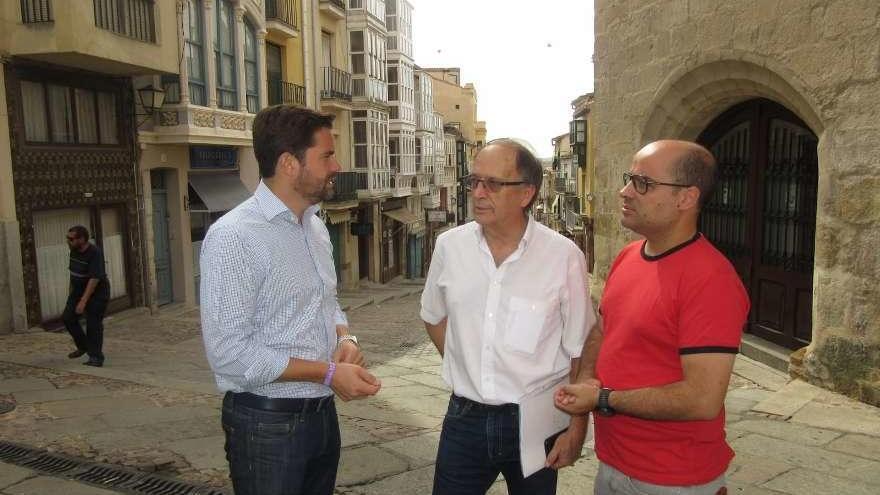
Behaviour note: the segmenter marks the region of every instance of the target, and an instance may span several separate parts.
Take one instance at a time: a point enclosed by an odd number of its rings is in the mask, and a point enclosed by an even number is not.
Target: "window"
[[[259,109],[259,89],[257,58],[257,52],[256,33],[252,24],[246,19],[244,20],[245,34],[244,57],[246,87],[247,107],[249,113],[256,113]]]
[[[203,54],[203,34],[204,30],[203,15],[200,2],[196,0],[187,0],[186,13],[186,22],[184,23],[185,51],[189,81],[190,102],[195,105],[207,106],[207,98],[205,86],[205,74]]]
[[[98,143],[98,123],[96,118],[95,95],[93,91],[77,88],[74,89],[76,107],[77,121],[77,128],[79,135],[79,143]]]
[[[25,128],[25,139],[29,142],[49,142],[48,130],[48,126],[46,118],[46,110],[45,89],[42,83],[28,81],[21,81],[22,102],[22,106]]]
[[[217,0],[217,34],[214,45],[215,49],[217,76],[217,94],[218,106],[225,109],[236,110],[238,105],[237,96],[234,29],[235,25],[234,12],[230,0]]]
[[[24,123],[25,141],[33,143],[70,144],[118,144],[117,113],[115,94],[92,89],[31,81],[21,80],[22,109]]]

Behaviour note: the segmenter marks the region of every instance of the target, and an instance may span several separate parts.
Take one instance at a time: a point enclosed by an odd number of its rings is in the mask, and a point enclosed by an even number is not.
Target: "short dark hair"
[[[317,112],[311,109],[286,105],[275,105],[261,110],[255,117],[252,128],[254,153],[258,163],[261,177],[270,178],[274,176],[278,157],[285,152],[292,153],[300,162],[304,161],[306,149],[314,145],[314,133],[321,128],[332,128],[334,116]]]
[[[700,192],[699,204],[701,210],[708,201],[714,189],[717,177],[717,170],[716,161],[712,153],[708,150],[698,145],[684,152],[674,167],[674,173],[678,182],[684,184],[689,184],[698,188]]]
[[[517,140],[509,138],[500,138],[489,141],[484,148],[493,145],[506,146],[515,149],[515,162],[518,172],[526,183],[535,187],[535,192],[525,210],[529,211],[537,198],[543,181],[543,169],[540,161],[527,147]]]
[[[89,232],[86,227],[81,225],[77,225],[70,228],[68,232],[74,233],[77,238],[87,240],[89,239]]]

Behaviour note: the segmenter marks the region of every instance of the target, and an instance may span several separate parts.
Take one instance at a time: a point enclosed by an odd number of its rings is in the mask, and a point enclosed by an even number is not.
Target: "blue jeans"
[[[514,404],[498,406],[484,405],[453,395],[450,400],[443,426],[438,450],[433,489],[433,495],[484,495],[500,473],[504,475],[510,495],[539,495],[556,493],[557,473],[554,469],[545,468],[524,479],[522,473],[520,459],[518,406]],[[547,451],[552,447],[556,437],[552,437],[544,444]]]
[[[331,495],[334,489],[341,445],[338,421],[334,403],[332,399],[317,411],[312,406],[301,412],[275,412],[249,407],[236,402],[228,392],[223,401],[222,414],[222,425],[226,436],[225,449],[235,493],[239,495]]]

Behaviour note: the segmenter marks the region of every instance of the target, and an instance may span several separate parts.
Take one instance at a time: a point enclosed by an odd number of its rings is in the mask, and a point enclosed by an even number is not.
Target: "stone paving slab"
[[[111,394],[103,385],[84,385],[82,386],[75,386],[58,389],[57,388],[40,390],[36,390],[17,392],[13,394],[17,402],[25,404],[31,403],[83,399],[87,399],[99,397],[105,397]]]
[[[33,472],[28,469],[2,462],[0,462],[0,491],[4,490],[6,487],[17,484],[24,480],[34,476]]]
[[[828,449],[874,460],[880,461],[880,438],[856,434],[847,434],[829,443]]]
[[[880,437],[880,409],[859,406],[851,408],[834,405],[811,402],[802,407],[796,414],[792,416],[791,421],[821,428],[837,429],[849,432],[865,434]]]
[[[409,460],[411,469],[435,462],[440,438],[440,432],[430,432],[425,434],[413,436],[381,444],[383,449],[392,451],[401,457]]]
[[[828,474],[806,469],[795,469],[785,473],[761,486],[788,494],[797,495],[809,494],[814,495],[876,495],[880,490],[880,486],[869,486]]]
[[[783,421],[753,420],[745,419],[729,426],[729,429],[740,430],[797,443],[814,446],[824,445],[841,436],[840,432],[815,428],[798,424],[790,423]]]
[[[766,458],[821,472],[839,474],[843,469],[869,466],[875,463],[866,459],[845,454],[771,438],[757,434],[751,434],[730,443],[735,452],[748,454],[757,457],[762,456]]]
[[[342,487],[361,484],[371,481],[384,478],[388,476],[401,473],[407,470],[408,466],[406,461],[391,453],[374,446],[367,445],[346,449],[342,451],[337,477],[337,486]]]
[[[166,443],[164,447],[183,456],[190,465],[196,469],[224,469],[228,466],[224,449],[225,439],[224,435],[210,437],[182,440],[174,442]]]
[[[55,385],[46,379],[40,378],[13,378],[11,379],[0,380],[0,394],[28,391],[49,390],[56,389]]]
[[[395,475],[384,478],[369,485],[354,487],[349,491],[343,492],[360,495],[380,495],[403,494],[427,494],[431,493],[433,484],[434,468],[433,463],[432,465],[408,471]]]
[[[779,475],[795,468],[794,465],[777,460],[749,454],[737,452],[735,457],[731,463],[726,475],[729,481],[750,485],[759,485],[773,479]]]
[[[118,397],[102,397],[45,402],[41,405],[55,418],[64,418],[90,416],[111,412],[113,417],[125,416],[144,409],[157,407],[153,401],[140,397],[122,398]]]
[[[123,414],[106,415],[105,421],[112,427],[127,427],[144,425],[172,421],[189,419],[197,417],[212,418],[216,418],[218,414],[216,409],[205,406],[172,406],[168,407],[155,407],[145,408]]]
[[[52,477],[39,476],[34,478],[28,479],[17,484],[4,489],[3,493],[11,495],[56,495],[60,494],[69,495],[115,495],[119,493],[110,491],[73,481]]]
[[[400,378],[432,387],[438,390],[438,393],[446,391],[448,394],[450,391],[449,387],[441,377],[437,375],[428,373],[418,373],[416,374],[401,375]]]
[[[758,404],[752,410],[759,413],[771,414],[785,418],[793,416],[796,412],[818,396],[823,390],[808,383],[798,380],[793,380],[787,384],[781,389],[774,394]]]
[[[761,363],[740,356],[735,360],[734,369],[734,373],[739,376],[743,377],[752,382],[760,384],[762,388],[773,391],[777,391],[786,385],[790,380],[789,376],[779,371]]]

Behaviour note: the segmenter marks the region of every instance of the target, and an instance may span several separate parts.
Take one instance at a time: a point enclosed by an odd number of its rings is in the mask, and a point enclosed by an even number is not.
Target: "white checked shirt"
[[[429,324],[436,324],[448,316],[442,370],[443,377],[456,395],[487,404],[517,403],[522,396],[561,378],[569,372],[571,359],[580,356],[585,339],[596,320],[588,295],[584,256],[574,243],[530,218],[519,247],[497,268],[479,224],[472,222],[443,233],[438,237],[422,297],[421,318]]]
[[[290,358],[330,362],[336,346],[336,324],[347,325],[347,321],[338,304],[331,242],[325,225],[316,215],[319,207],[311,206],[303,215],[302,223],[262,181],[253,196],[226,214],[211,226],[203,242],[201,254],[201,316],[204,345],[220,391],[247,392],[274,398],[320,397],[332,394],[330,387],[310,382],[274,382],[288,365]]]

